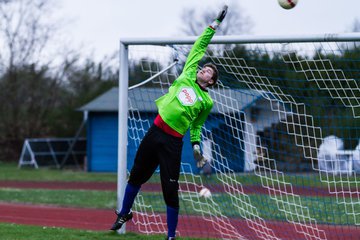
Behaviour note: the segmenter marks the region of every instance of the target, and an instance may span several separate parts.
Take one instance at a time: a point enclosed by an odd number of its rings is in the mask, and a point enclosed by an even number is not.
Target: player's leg
[[[117,218],[115,222],[111,228],[111,230],[116,230],[120,229],[123,224],[128,221],[132,218],[132,214],[131,209],[135,199],[140,189],[142,184],[146,182],[149,179],[156,169],[159,163],[159,162],[156,156],[156,143],[157,139],[155,131],[157,130],[151,127],[146,134],[143,139],[137,151],[133,166],[131,170],[130,175],[125,191],[124,198],[122,204],[122,209],[118,212],[116,212]]]
[[[159,157],[160,165],[160,170],[162,189],[164,198],[167,208],[167,214],[168,236],[170,238],[175,236],[178,219],[179,205],[179,199],[178,195],[179,183],[178,184],[180,170],[181,158],[182,147],[183,143],[181,138],[177,138],[169,135],[167,135],[165,141],[163,142],[164,146],[162,150],[158,153]]]
[[[149,180],[152,175],[158,166],[159,164],[159,160],[157,154],[161,147],[161,144],[159,144],[159,134],[161,134],[161,130],[153,125],[148,131],[144,137],[138,149],[135,157],[134,164],[130,172],[128,183],[134,186],[140,186]]]

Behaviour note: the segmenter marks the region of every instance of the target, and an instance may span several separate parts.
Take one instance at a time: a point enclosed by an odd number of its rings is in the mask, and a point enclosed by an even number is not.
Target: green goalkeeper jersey
[[[188,56],[182,73],[173,83],[169,89],[168,93],[157,99],[156,102],[160,115],[164,122],[180,134],[184,135],[190,126],[190,138],[191,142],[200,142],[201,134],[201,127],[205,122],[213,106],[213,101],[206,90],[202,90],[196,82],[197,71],[199,62],[205,54],[207,47],[215,33],[214,29],[207,27],[199,38],[195,42]]]

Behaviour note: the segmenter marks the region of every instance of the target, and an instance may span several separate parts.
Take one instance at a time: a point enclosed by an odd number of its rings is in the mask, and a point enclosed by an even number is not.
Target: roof
[[[254,90],[240,89],[233,90],[231,89],[217,89],[213,90],[210,90],[210,94],[214,101],[214,106],[211,113],[217,113],[222,112],[221,106],[230,106],[234,109],[238,109],[243,110],[252,104],[260,98],[262,98],[260,93]],[[154,101],[165,93],[161,88],[136,88],[129,91],[128,94],[130,103],[130,107],[145,112],[157,112],[157,108]],[[114,87],[78,109],[79,111],[100,112],[118,112],[118,88]]]

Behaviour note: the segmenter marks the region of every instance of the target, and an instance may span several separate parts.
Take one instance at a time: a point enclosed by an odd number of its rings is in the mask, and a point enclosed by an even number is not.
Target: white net
[[[207,53],[204,62],[213,61],[220,69],[220,82],[208,91],[214,101],[214,107],[202,130],[202,151],[211,162],[201,170],[197,169],[193,161],[189,138],[185,135],[180,184],[180,216],[178,230],[178,236],[207,237],[229,239],[357,239],[360,235],[360,201],[357,175],[360,170],[359,144],[360,134],[359,83],[360,51],[354,42],[333,43],[312,43],[267,44],[254,44],[223,46]],[[128,169],[131,165],[137,148],[157,113],[154,100],[166,93],[173,80],[181,73],[181,66],[185,61],[189,46],[130,46],[130,87],[156,75],[150,82],[129,91]],[[159,177],[156,173],[143,187],[134,207],[135,213],[133,230],[148,234],[166,232],[166,213],[161,191]],[[198,193],[205,187],[211,191],[210,197],[205,197]],[[174,67],[166,70],[175,60],[180,62]]]

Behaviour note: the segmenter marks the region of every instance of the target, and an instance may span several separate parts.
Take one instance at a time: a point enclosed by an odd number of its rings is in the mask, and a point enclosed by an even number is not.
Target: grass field
[[[64,170],[60,170],[52,168],[43,168],[35,169],[31,167],[24,167],[19,169],[16,164],[12,163],[6,163],[0,162],[0,180],[29,181],[70,181],[68,182],[77,181],[82,181],[86,182],[90,181],[95,182],[116,182],[117,175],[113,173],[89,173],[81,171]]]
[[[123,235],[118,234],[113,232],[103,232],[89,231],[69,229],[63,228],[45,227],[22,225],[10,224],[4,223],[0,223],[1,240],[67,240],[126,240],[143,240],[157,240],[164,239],[164,236],[160,235],[156,235],[146,236],[141,235],[132,233],[127,233]],[[190,238],[182,237],[181,240],[198,240],[198,238]]]
[[[51,205],[83,208],[112,209],[116,208],[116,191],[78,190],[64,190],[32,189],[0,188],[0,202],[4,202]],[[0,163],[0,181],[48,181],[93,182],[116,182],[116,174],[112,174],[87,173],[78,171],[49,169],[44,168],[35,170],[30,168],[18,169],[15,164],[8,164]],[[24,239],[19,232],[25,232],[29,239],[42,239],[40,236],[44,234],[63,236],[55,239],[114,239],[115,236],[118,239],[162,239],[158,236],[153,238],[129,234],[125,238],[105,232],[94,232],[55,228],[47,228],[24,226],[9,224],[0,224],[0,232],[3,234],[1,239]],[[346,213],[345,204],[338,204],[336,197],[328,196],[301,196],[302,204],[312,210],[312,217],[315,217],[319,223],[328,224],[341,224],[345,222],[351,225],[355,224],[354,219],[350,217]],[[285,213],[278,210],[276,202],[267,195],[263,194],[251,194],[249,197],[250,201],[257,210],[262,218],[270,220],[277,220],[282,221],[286,219]],[[227,194],[219,192],[213,194],[213,200],[218,203],[224,214],[229,217],[243,215],[247,213],[241,213],[238,208],[234,207],[234,201]],[[161,194],[150,192],[142,192],[141,194],[146,202],[151,202],[155,212],[161,213],[165,213],[163,201]],[[307,178],[301,175],[290,175],[285,178],[295,185],[300,184],[304,187],[324,187],[322,183],[317,180],[312,181],[308,174]],[[244,186],[259,183],[259,177],[247,174],[237,175],[237,180]],[[181,201],[181,214],[199,215],[200,213],[185,204],[185,201]],[[219,182],[214,175],[209,178],[203,178],[203,182],[207,184],[218,184]],[[151,182],[159,182],[159,178],[156,176],[151,179]],[[355,212],[360,212],[360,206],[355,205]],[[328,213],[332,213],[330,219]]]
[[[84,208],[113,209],[116,207],[116,192],[112,191],[74,190],[56,190],[34,189],[0,188],[0,202],[53,205]],[[163,239],[164,235],[154,235],[148,236],[131,233],[120,235],[116,233],[105,231],[88,231],[62,228],[33,226],[7,223],[0,223],[0,240],[53,240],[108,240],[115,239],[119,240],[124,239],[128,240],[137,239],[156,240]],[[4,163],[0,162],[0,181],[44,181],[93,182],[116,182],[117,175],[112,173],[88,173],[77,171],[46,168],[37,169],[27,168],[18,169],[16,164]],[[183,237],[180,239],[195,240],[199,238],[189,238]]]
[[[60,239],[73,240],[98,240],[127,239],[142,239],[140,235],[129,233],[125,235],[119,235],[115,233],[107,232],[99,232],[79,230],[67,229],[63,228],[43,227],[36,226],[20,225],[4,223],[0,223],[0,227],[1,237],[2,240],[46,240],[56,240]],[[160,239],[158,235],[157,238],[155,237],[152,239]],[[150,237],[145,239],[151,239]]]
[[[111,191],[67,190],[22,189],[12,189],[0,188],[0,201],[5,202],[21,203],[42,204],[54,205],[72,207],[88,208],[107,209],[116,209],[116,192]],[[302,203],[312,209],[317,208],[316,217],[320,223],[327,223],[329,220],[325,213],[332,211],[335,217],[335,224],[340,224],[343,222],[348,222],[355,224],[352,219],[347,217],[344,206],[337,204],[335,197],[307,197],[302,197]],[[279,220],[283,220],[287,218],[284,213],[278,211],[273,201],[266,195],[249,195],[250,201],[258,210],[260,214],[264,219]],[[213,194],[213,200],[218,203],[220,207],[227,216],[238,216],[239,212],[231,204],[231,199],[225,194]],[[165,213],[162,196],[157,193],[141,193],[145,201],[153,204],[154,211],[160,213]],[[186,214],[197,215],[201,214],[188,207],[181,201],[180,211],[186,211]],[[357,207],[356,211],[360,212],[360,208]],[[333,224],[334,219],[331,219]]]
[[[0,180],[36,181],[80,181],[87,182],[85,181],[102,182],[116,182],[117,176],[115,173],[89,173],[80,171],[62,170],[47,168],[34,169],[29,167],[18,169],[16,164],[12,164],[0,162]],[[284,181],[288,182],[295,186],[310,187],[328,187],[328,185],[320,181],[318,173],[314,173],[312,174],[289,174],[284,176]],[[261,179],[253,174],[244,173],[236,175],[236,180],[244,186],[249,185],[261,185]],[[336,185],[340,187],[344,184],[342,176],[331,176],[329,180],[330,187]],[[214,174],[209,177],[202,177],[202,181],[209,184],[219,184],[220,182]],[[358,181],[355,176],[349,176],[348,187],[358,187]],[[159,183],[160,180],[158,175],[154,175],[148,182]],[[184,180],[184,176],[180,176],[180,180]]]

